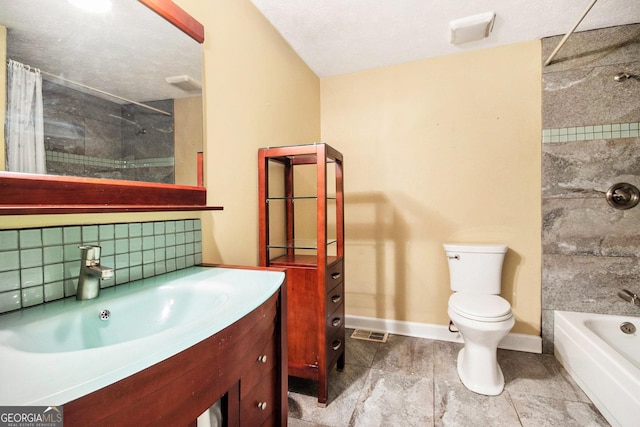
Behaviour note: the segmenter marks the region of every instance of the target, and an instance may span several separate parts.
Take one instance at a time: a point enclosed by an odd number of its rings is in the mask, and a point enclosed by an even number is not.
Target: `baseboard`
[[[372,330],[407,336],[445,341],[462,343],[463,340],[459,333],[451,333],[446,326],[404,321],[374,318],[351,315],[345,316],[347,328]],[[509,333],[500,343],[498,347],[504,349],[535,353],[542,353],[542,340],[540,336],[515,333]]]

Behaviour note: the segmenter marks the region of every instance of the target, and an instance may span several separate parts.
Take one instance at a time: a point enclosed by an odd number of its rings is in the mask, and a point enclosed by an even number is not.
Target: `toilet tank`
[[[453,291],[487,294],[499,294],[501,289],[501,279],[504,256],[507,250],[507,245],[478,245],[456,244],[443,244],[448,261],[450,277],[450,286]]]

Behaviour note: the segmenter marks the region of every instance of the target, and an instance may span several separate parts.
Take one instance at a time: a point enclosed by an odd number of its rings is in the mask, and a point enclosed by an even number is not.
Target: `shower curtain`
[[[46,173],[43,122],[42,79],[40,72],[13,60],[9,60],[7,67],[7,106],[5,131],[7,171],[33,173]]]

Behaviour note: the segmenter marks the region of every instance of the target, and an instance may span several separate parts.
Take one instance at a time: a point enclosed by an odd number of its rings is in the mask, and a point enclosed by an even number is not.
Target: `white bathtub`
[[[597,407],[611,425],[625,427],[638,426],[640,422],[640,317],[622,316],[560,311],[555,311],[554,320],[554,338],[555,356]],[[620,326],[624,322],[632,322],[639,330],[629,336],[621,331]]]

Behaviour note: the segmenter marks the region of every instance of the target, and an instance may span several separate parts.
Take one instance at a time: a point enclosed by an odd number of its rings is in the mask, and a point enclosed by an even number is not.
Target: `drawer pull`
[[[337,317],[332,320],[332,326],[338,326],[341,322],[341,318]]]
[[[266,410],[267,406],[267,402],[259,402],[257,405],[257,407],[261,410]]]
[[[342,344],[341,340],[334,340],[332,344],[332,348],[334,351],[339,349],[340,348]]]
[[[341,296],[339,295],[333,295],[331,299],[332,303],[339,303],[337,302],[341,301]]]
[[[335,280],[339,279],[341,277],[341,273],[339,272],[335,272],[331,274],[331,278]]]
[[[262,363],[266,363],[267,361],[267,355],[261,355],[258,357],[258,361]]]

